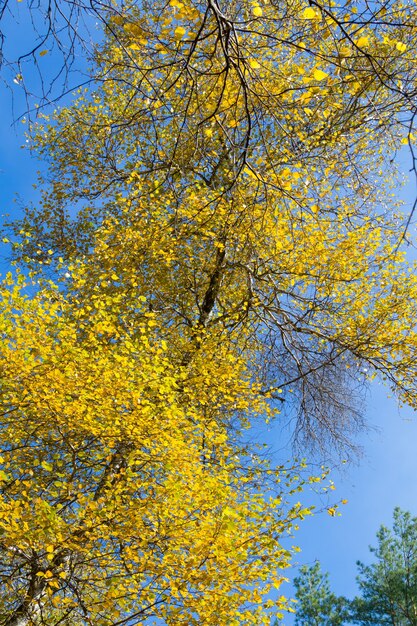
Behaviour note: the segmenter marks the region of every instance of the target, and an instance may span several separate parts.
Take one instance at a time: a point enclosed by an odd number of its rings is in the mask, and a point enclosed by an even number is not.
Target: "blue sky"
[[[375,543],[375,534],[381,523],[391,525],[393,508],[398,505],[417,516],[417,415],[408,408],[399,409],[394,399],[387,397],[386,388],[375,382],[371,388],[367,403],[366,414],[371,430],[359,438],[365,452],[358,465],[344,466],[343,473],[334,472],[332,477],[337,487],[337,498],[348,498],[348,504],[342,508],[342,516],[333,518],[323,513],[305,521],[293,541],[303,549],[298,558],[299,563],[313,563],[315,559],[320,559],[324,570],[328,570],[333,590],[337,593],[352,597],[355,593],[356,560],[370,561],[368,546]],[[0,84],[0,198],[1,214],[15,214],[18,206],[15,201],[17,196],[27,201],[36,199],[32,185],[36,182],[36,174],[39,164],[21,145],[25,143],[24,124],[18,123],[12,127],[12,111],[9,91]],[[0,262],[2,271],[7,267],[6,246],[3,246]],[[414,191],[411,183],[404,194],[410,205]],[[278,447],[282,443],[276,428],[271,444]],[[15,117],[24,112],[23,103],[16,100]],[[293,620],[290,616],[283,621],[285,626],[293,625]],[[281,591],[290,594],[293,588],[288,586]]]

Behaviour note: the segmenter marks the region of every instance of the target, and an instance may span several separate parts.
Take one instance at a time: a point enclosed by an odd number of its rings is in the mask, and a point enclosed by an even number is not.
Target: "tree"
[[[328,575],[321,572],[320,562],[316,562],[313,566],[302,566],[300,570],[301,574],[294,581],[298,603],[296,607],[296,625],[301,626],[354,623],[364,626],[415,626],[417,622],[417,518],[397,507],[394,511],[394,521],[392,530],[383,525],[377,533],[378,545],[369,549],[376,559],[372,564],[368,565],[358,562],[359,573],[358,580],[360,595],[351,600],[336,596],[330,589]]]
[[[370,547],[371,552],[375,557],[376,561],[369,566],[358,562],[359,572],[358,580],[361,596],[353,601],[353,611],[354,623],[365,625],[415,626],[417,622],[417,518],[397,507],[394,511],[394,521],[392,530],[382,525],[377,534],[378,543],[376,548]]]
[[[296,611],[296,626],[342,626],[348,618],[348,602],[345,598],[337,596],[331,592],[329,582],[328,574],[321,571],[320,563],[316,561],[313,566],[301,566],[300,571],[300,575],[294,579],[294,583],[296,591],[295,596],[297,600]]]
[[[402,141],[412,141],[416,38],[414,5],[397,3],[361,8],[299,3],[144,1],[120,5],[106,21],[106,32],[94,50],[93,83],[74,102],[32,128],[33,144],[49,164],[41,202],[10,227],[16,262],[35,282],[21,291],[5,284],[3,316],[3,493],[1,503],[3,565],[2,618],[4,626],[59,623],[63,617],[86,624],[119,626],[158,620],[166,624],[266,623],[270,584],[280,585],[289,557],[280,540],[309,511],[299,503],[284,507],[283,497],[297,487],[297,469],[267,466],[245,433],[247,425],[283,412],[295,416],[298,441],[344,449],[361,417],[354,400],[375,373],[386,379],[403,402],[416,405],[416,280],[400,248],[406,230],[389,194],[393,179],[385,165]]]

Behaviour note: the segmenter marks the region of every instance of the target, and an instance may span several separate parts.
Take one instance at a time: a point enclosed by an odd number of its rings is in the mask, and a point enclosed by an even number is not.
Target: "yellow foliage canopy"
[[[412,142],[413,101],[416,85],[416,12],[412,1],[356,10],[350,3],[256,2],[154,1],[113,8],[108,15],[106,38],[95,50],[95,84],[33,129],[35,146],[50,162],[42,203],[14,225],[14,248],[19,262],[37,274],[52,272],[57,286],[42,287],[32,299],[3,291],[4,451],[3,547],[8,557],[5,579],[12,590],[2,601],[11,626],[23,615],[48,614],[97,625],[143,622],[153,616],[168,624],[259,624],[273,577],[278,587],[289,556],[281,547],[280,536],[307,513],[298,504],[286,511],[278,483],[287,471],[268,469],[245,443],[240,431],[257,415],[271,417],[287,407],[297,416],[296,435],[343,447],[359,417],[354,392],[377,374],[388,381],[401,400],[416,407],[416,279],[400,248],[405,231],[391,191],[396,182],[389,161],[401,141]]]
[[[155,332],[152,316],[145,317],[132,334],[118,333],[117,342],[107,340],[109,331],[115,329],[108,305],[97,308],[88,323],[71,319],[74,311],[56,292],[46,291],[29,299],[19,289],[2,285],[2,398],[0,532],[2,553],[0,614],[9,616],[10,623],[52,623],[65,616],[72,623],[114,624],[125,618],[135,624],[156,616],[168,624],[218,624],[233,619],[246,624],[269,623],[262,606],[283,607],[283,599],[272,602],[264,597],[279,586],[290,555],[279,543],[295,521],[309,512],[298,505],[284,506],[283,495],[292,489],[279,484],[281,480],[298,490],[295,470],[274,469],[230,443],[225,418],[248,406],[257,413],[265,408],[252,384],[243,377],[240,363],[226,354],[216,354],[217,377],[208,363],[198,376],[174,367]],[[208,399],[215,393],[217,406]]]

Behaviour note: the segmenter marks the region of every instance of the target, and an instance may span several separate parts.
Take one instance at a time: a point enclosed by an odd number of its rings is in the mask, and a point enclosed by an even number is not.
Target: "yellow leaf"
[[[186,32],[186,30],[183,26],[179,26],[174,30],[175,38],[179,40],[183,38]]]
[[[362,36],[355,42],[357,47],[361,48],[364,47],[368,46],[369,42],[369,38],[365,36]]]
[[[52,580],[48,582],[49,587],[56,589],[59,589],[60,585],[59,584],[56,580]]]
[[[47,51],[49,50],[45,49],[39,52],[39,56],[41,56],[41,57],[46,55],[49,52]]]
[[[249,59],[249,64],[252,69],[257,69],[261,67],[258,61],[254,60],[256,59],[251,59],[250,61]]]
[[[397,42],[396,43],[396,49],[401,52],[403,52],[405,51],[407,47],[405,43],[399,41]]]
[[[320,81],[321,81],[327,78],[329,74],[319,69],[316,69],[313,75],[315,80]]]
[[[259,6],[257,5],[252,8],[252,12],[255,17],[261,17],[263,13],[262,8]]]
[[[304,9],[303,14],[303,18],[309,20],[316,19],[317,15],[316,11],[312,8],[310,7],[308,7]]]

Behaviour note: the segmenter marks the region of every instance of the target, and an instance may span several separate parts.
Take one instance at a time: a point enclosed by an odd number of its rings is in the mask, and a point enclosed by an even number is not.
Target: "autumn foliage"
[[[351,433],[362,421],[354,399],[370,379],[380,375],[403,401],[416,406],[416,279],[401,247],[408,238],[407,225],[391,192],[396,182],[391,162],[400,145],[413,143],[416,32],[414,3],[332,4],[309,3],[153,1],[103,7],[105,39],[93,49],[91,86],[76,93],[74,103],[38,120],[31,129],[33,145],[48,162],[41,203],[10,226],[10,238],[20,273],[6,278],[2,290],[2,460],[0,620],[6,626],[71,624],[112,625],[151,623],[218,626],[269,623],[269,611],[283,608],[285,600],[276,595],[290,557],[281,540],[310,511],[292,498],[300,486],[298,468],[269,465],[244,433],[251,424],[283,414],[294,417],[296,440],[318,448],[330,445],[346,452]]]
[[[213,373],[214,362],[193,373],[173,367],[166,345],[155,338],[153,316],[145,313],[131,334],[115,331],[108,304],[98,307],[88,322],[69,318],[63,299],[40,296],[27,299],[16,289],[3,291],[5,313],[2,318],[3,405],[5,409],[1,438],[3,454],[1,478],[3,490],[0,512],[3,590],[0,615],[12,615],[6,623],[77,623],[107,624],[144,622],[151,615],[173,624],[218,623],[235,615],[247,623],[259,623],[256,607],[270,589],[279,585],[290,554],[280,546],[280,538],[303,513],[299,503],[283,512],[281,479],[297,488],[298,482],[288,469],[256,465],[229,441],[226,418],[237,411],[263,412],[263,403],[243,375],[238,360],[230,354],[217,354],[218,376]],[[109,343],[108,332],[116,332],[117,340]],[[264,491],[254,490],[255,482],[262,483]]]

